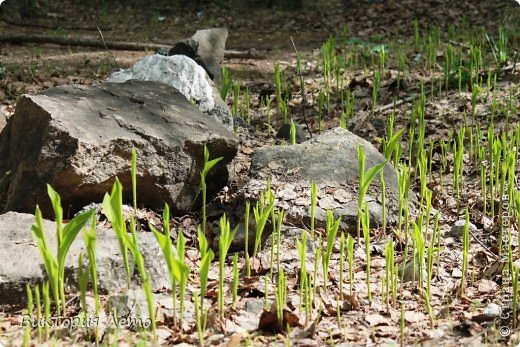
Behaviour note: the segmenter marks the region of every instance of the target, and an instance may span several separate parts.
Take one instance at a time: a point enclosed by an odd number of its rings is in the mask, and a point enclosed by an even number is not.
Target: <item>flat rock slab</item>
[[[301,144],[260,148],[256,150],[252,157],[250,173],[251,179],[244,189],[244,196],[255,198],[266,189],[266,181],[270,176],[276,206],[285,209],[287,217],[295,223],[310,225],[311,181],[315,181],[318,189],[315,216],[318,225],[325,225],[327,210],[332,210],[336,217],[342,216],[344,227],[351,229],[357,227],[357,218],[359,178],[358,145],[360,145],[366,155],[365,170],[386,161],[371,143],[341,128],[335,128]],[[386,207],[388,224],[397,221],[398,213],[398,185],[396,171],[388,163],[384,168]],[[370,213],[372,227],[382,225],[381,185],[378,174],[370,187],[366,197]]]
[[[172,206],[174,213],[185,213],[198,204],[194,200],[198,193],[201,171],[203,167],[203,145],[207,145],[212,157],[224,157],[210,172],[207,178],[209,196],[218,191],[231,180],[229,165],[237,153],[238,139],[223,126],[200,111],[175,89],[162,83],[142,81],[129,81],[124,83],[114,83],[106,82],[93,87],[75,85],[52,88],[38,94],[23,96],[18,102],[15,113],[0,134],[0,210],[33,213],[37,203],[46,217],[52,216],[50,202],[47,196],[46,187],[47,182],[61,195],[64,210],[70,214],[93,202],[101,202],[104,194],[110,190],[116,176],[123,182],[125,201],[131,201],[131,151],[134,146],[138,154],[137,195],[139,203],[152,208],[161,208],[166,201]]]
[[[41,283],[46,278],[46,274],[41,254],[31,234],[31,227],[34,223],[35,219],[34,215],[12,212],[0,215],[0,304],[7,303],[19,304],[26,300],[26,284]],[[96,255],[98,275],[98,285],[101,293],[116,292],[126,288],[126,273],[123,266],[122,257],[115,232],[111,229],[99,228],[96,232]],[[146,268],[151,276],[152,290],[158,290],[170,287],[168,269],[163,257],[160,247],[152,233],[138,233],[139,244],[145,263]],[[77,238],[72,244],[66,260],[66,282],[70,290],[76,290],[77,286],[78,260],[79,254],[83,253],[83,260],[88,263],[83,235],[79,233]],[[44,229],[48,243],[53,251],[56,252],[56,242],[55,223],[44,219]],[[140,276],[131,256],[129,255],[131,274],[131,286],[140,287]]]

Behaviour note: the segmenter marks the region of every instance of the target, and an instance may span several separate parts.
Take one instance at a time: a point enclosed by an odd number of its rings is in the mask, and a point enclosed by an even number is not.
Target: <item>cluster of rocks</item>
[[[209,198],[233,180],[233,163],[240,142],[233,132],[233,118],[211,79],[219,74],[227,33],[225,29],[203,30],[168,51],[146,57],[127,70],[116,72],[105,82],[94,86],[62,86],[22,97],[0,135],[0,209],[4,214],[0,216],[0,300],[4,302],[19,302],[24,297],[25,284],[41,282],[45,276],[42,259],[30,233],[35,206],[39,205],[45,217],[52,220],[52,210],[45,185],[50,184],[60,194],[65,213],[70,216],[92,202],[101,202],[104,194],[109,191],[117,176],[126,188],[131,186],[130,164],[132,148],[136,148],[138,155],[137,190],[139,203],[150,208],[161,208],[166,201],[177,215],[200,207],[199,189],[200,173],[204,164],[203,147],[207,146],[212,157],[224,158],[209,172],[206,180]],[[357,149],[359,144],[365,152],[367,169],[386,160],[370,143],[339,127],[298,145],[260,148],[253,154],[249,181],[238,195],[255,200],[265,188],[268,177],[276,197],[276,206],[285,209],[288,220],[309,224],[310,217],[310,181],[316,181],[319,190],[316,217],[318,224],[325,224],[327,209],[342,217],[345,228],[355,225],[359,179]],[[127,285],[115,233],[101,227],[97,229],[98,242],[97,255],[101,291],[115,292]],[[152,278],[152,289],[169,288],[169,277],[159,247],[152,234],[141,233],[139,243]],[[387,222],[392,223],[397,219],[398,193],[397,176],[392,166],[387,164],[384,169]],[[367,198],[372,224],[382,225],[381,185],[377,181],[370,188]],[[67,283],[74,287],[79,253],[84,252],[83,240],[79,237],[73,244],[67,259]],[[44,224],[50,244],[55,245],[55,224],[47,220]],[[131,202],[131,189],[125,189],[124,200]]]

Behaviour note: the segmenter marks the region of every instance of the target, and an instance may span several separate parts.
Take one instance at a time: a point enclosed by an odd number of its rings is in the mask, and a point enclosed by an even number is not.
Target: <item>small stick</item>
[[[119,67],[119,66],[115,57],[112,53],[107,46],[106,42],[102,33],[101,29],[98,26],[96,27],[99,33],[104,46],[107,52],[109,52],[110,55],[113,59],[116,66]]]
[[[304,85],[304,80],[302,72],[302,68],[298,52],[293,39],[291,35],[291,41],[296,55],[297,63],[297,67],[299,66],[299,69],[297,68],[297,71],[299,75],[301,88],[302,98],[301,108],[302,110],[302,116],[306,126],[308,132],[310,136],[311,139],[312,137],[312,133],[311,131],[305,115],[305,109],[306,99]]]

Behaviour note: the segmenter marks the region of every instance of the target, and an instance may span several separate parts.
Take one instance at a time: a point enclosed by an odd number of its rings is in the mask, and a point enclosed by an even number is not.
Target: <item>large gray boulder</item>
[[[47,194],[46,183],[50,184],[60,193],[66,216],[93,202],[101,202],[104,194],[110,190],[117,175],[124,187],[124,200],[131,202],[131,177],[130,173],[131,151],[134,146],[138,153],[137,196],[139,203],[152,208],[161,208],[165,202],[169,203],[174,213],[181,214],[198,207],[200,199],[194,201],[199,194],[200,173],[203,167],[203,145],[207,145],[212,157],[224,157],[210,172],[207,179],[209,197],[228,184],[232,176],[229,167],[237,151],[238,139],[220,124],[202,113],[174,88],[158,82],[129,81],[124,83],[103,83],[93,87],[83,86],[67,86],[52,88],[38,94],[23,96],[18,102],[15,113],[0,134],[0,207],[2,211],[34,212],[35,205],[39,204],[45,216],[52,216],[50,203]]]
[[[357,226],[359,175],[359,169],[357,149],[359,144],[366,155],[365,170],[386,160],[371,143],[341,128],[335,128],[301,144],[285,146],[266,147],[257,149],[252,157],[250,172],[251,179],[243,191],[246,198],[257,198],[260,192],[265,191],[267,178],[271,179],[271,185],[276,201],[276,206],[284,208],[287,216],[291,221],[300,225],[309,225],[310,221],[311,181],[315,181],[318,189],[315,217],[318,225],[325,225],[327,210],[332,210],[336,217],[343,216],[343,226],[352,230]],[[397,221],[399,192],[396,172],[390,164],[384,166],[384,175],[386,186],[386,209],[388,224]],[[380,226],[382,222],[381,188],[379,174],[370,187],[366,197],[370,214],[372,226]]]
[[[31,235],[31,227],[34,223],[35,219],[34,215],[11,212],[0,215],[0,304],[9,303],[19,304],[25,300],[26,286],[27,282],[32,285],[43,282],[46,277],[45,267],[39,250]],[[115,232],[111,229],[99,228],[96,232],[96,255],[98,275],[98,285],[101,293],[116,292],[127,288],[126,274],[121,254]],[[138,233],[138,241],[146,267],[151,277],[152,290],[158,290],[170,287],[168,270],[160,247],[152,233]],[[82,252],[84,261],[88,262],[83,236],[81,232],[72,244],[66,260],[66,282],[69,290],[77,290],[78,257]],[[54,222],[44,220],[44,229],[48,242],[53,252],[56,252],[56,226]],[[138,270],[134,263],[133,258],[129,255],[130,266],[132,275],[131,280],[131,287],[139,287],[141,282]]]
[[[106,81],[120,83],[132,79],[146,81],[155,81],[167,84],[175,88],[189,100],[196,104],[200,111],[209,115],[226,127],[229,131],[233,129],[233,118],[225,102],[221,99],[220,94],[205,70],[193,60],[187,56],[183,55],[165,56],[159,54],[155,54],[141,59],[128,69],[119,71],[112,74]]]

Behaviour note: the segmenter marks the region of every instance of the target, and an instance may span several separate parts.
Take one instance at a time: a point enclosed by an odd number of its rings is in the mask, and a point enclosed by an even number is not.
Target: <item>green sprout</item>
[[[233,84],[231,77],[230,77],[228,69],[224,66],[222,66],[221,71],[222,80],[221,78],[222,83],[220,87],[220,95],[222,99],[222,100],[226,100],[228,94],[230,89],[232,88]]]
[[[250,205],[250,201],[246,201],[245,212],[244,224],[245,234],[245,257],[246,275],[249,277],[251,274],[250,264],[249,245],[249,227]]]
[[[210,264],[214,257],[214,252],[209,247],[208,242],[204,234],[199,227],[198,230],[198,241],[201,260],[200,261],[200,266],[199,270],[200,278],[200,312],[202,320],[202,331],[205,331],[207,314],[204,308],[204,300],[206,292],[209,272]]]
[[[169,273],[172,292],[173,306],[175,315],[176,299],[176,283],[184,283],[186,280],[189,273],[189,269],[182,258],[180,258],[180,253],[177,258],[173,251],[173,247],[170,234],[170,227],[169,222],[170,218],[169,209],[169,205],[166,203],[163,211],[163,216],[164,234],[158,231],[150,223],[149,226],[161,248]],[[182,233],[179,233],[178,245],[182,245],[183,242],[179,240],[183,238]],[[182,297],[180,301],[183,301]]]
[[[152,294],[151,285],[151,280],[149,272],[147,271],[144,263],[144,259],[141,252],[139,248],[134,217],[130,215],[130,229],[131,233],[125,233],[126,243],[132,255],[140,274],[143,289],[145,293],[148,308],[148,312],[151,324],[152,332],[155,339],[156,337],[156,330],[155,307],[154,299]]]
[[[365,155],[360,145],[358,145],[359,172],[360,176],[360,181],[358,197],[358,215],[357,234],[358,240],[360,239],[361,223],[361,216],[363,209],[366,194],[371,183],[380,170],[382,170],[386,162],[381,163],[369,169],[365,172],[364,166],[365,164]]]
[[[233,287],[232,294],[232,308],[236,308],[237,295],[238,289],[239,280],[238,261],[238,253],[235,253],[233,257],[233,284],[232,289]]]
[[[80,306],[84,316],[87,317],[87,312],[86,295],[89,279],[89,271],[84,269],[83,256],[81,252],[78,258],[78,286],[80,290]]]
[[[347,240],[347,253],[349,268],[349,280],[350,286],[349,284],[350,291],[350,295],[354,295],[353,294],[354,267],[353,269],[354,264],[353,260],[354,258],[354,241],[353,237],[349,234]]]
[[[56,220],[57,248],[57,255],[53,254],[47,242],[43,226],[43,220],[40,208],[36,205],[35,218],[36,220],[31,229],[32,236],[36,243],[39,249],[43,259],[46,272],[50,282],[58,314],[59,315],[62,308],[64,312],[66,307],[64,285],[65,279],[64,274],[66,257],[72,243],[81,229],[82,229],[95,211],[90,210],[77,215],[67,224],[63,228],[63,211],[61,205],[61,199],[58,193],[49,185],[47,185],[48,194],[52,204]]]
[[[184,316],[185,300],[185,296],[188,277],[190,271],[189,267],[185,264],[185,248],[186,240],[181,230],[179,230],[177,242],[176,246],[177,256],[178,263],[185,266],[180,266],[181,270],[181,275],[179,280],[180,306],[180,318],[179,325],[182,326]]]
[[[310,223],[311,223],[310,227],[311,231],[311,237],[314,241],[315,225],[315,211],[317,203],[317,189],[316,182],[312,180],[311,185],[311,200],[310,213],[311,219]]]
[[[239,227],[236,227],[232,232],[231,229],[230,224],[225,215],[223,215],[220,220],[219,251],[219,283],[218,298],[219,316],[224,319],[224,290],[223,286],[224,282],[224,264],[226,256],[232,241]]]
[[[403,128],[391,136],[387,143],[386,141],[385,143],[384,152],[385,159],[389,161],[392,158],[392,154],[397,150],[397,146],[398,142],[402,136],[402,135],[406,129],[407,128]]]
[[[104,197],[102,205],[104,214],[110,222],[116,234],[121,253],[122,253],[124,267],[127,277],[127,287],[130,287],[130,281],[131,275],[128,254],[127,236],[126,238],[127,231],[124,218],[122,212],[122,186],[118,178],[116,177],[112,190],[110,194],[106,193]]]
[[[223,159],[223,157],[216,158],[211,160],[209,160],[210,153],[205,144],[204,147],[204,164],[203,169],[200,174],[201,181],[200,188],[202,192],[202,224],[203,230],[205,233],[206,223],[206,177],[208,173],[217,163]]]
[[[96,249],[96,217],[93,213],[90,222],[90,232],[85,227],[83,230],[83,234],[85,242],[89,264],[90,276],[92,280],[92,285],[95,303],[95,312],[96,316],[99,316],[100,306],[100,302],[98,292],[98,277],[97,272]],[[96,342],[99,338],[98,326],[96,326],[96,333],[95,331]]]
[[[238,81],[233,84],[233,97],[232,114],[234,117],[238,117],[239,102],[240,92],[240,84]]]
[[[326,232],[326,236],[327,238],[325,254],[322,257],[322,263],[324,279],[324,288],[327,292],[327,287],[330,260],[334,243],[336,239],[337,234],[341,220],[340,216],[336,221],[333,213],[331,210],[327,211]]]
[[[286,278],[284,274],[283,267],[278,274],[278,279],[277,288],[275,292],[276,312],[277,317],[280,330],[283,330],[283,311],[285,307],[287,298],[287,291]]]
[[[36,318],[38,322],[40,322],[42,318],[42,313],[41,296],[40,287],[37,283],[34,288],[35,290],[36,312]],[[37,328],[38,342],[38,343],[42,343],[43,342],[42,335],[42,328],[43,328],[41,324],[38,324]]]
[[[136,149],[132,147],[131,168],[131,172],[132,190],[133,198],[134,216],[137,212],[137,185],[136,181],[137,175],[137,158]]]
[[[50,291],[49,281],[45,281],[42,286],[42,293],[44,305],[44,315],[45,321],[49,321],[51,317]],[[50,328],[49,324],[44,324],[44,329],[45,341],[48,341],[50,336]]]
[[[340,249],[339,270],[339,300],[343,300],[343,279],[344,265],[345,245],[345,239],[344,232],[342,232],[340,236]]]
[[[268,194],[267,193],[268,197],[264,196],[262,193],[260,199],[253,208],[254,215],[256,224],[255,241],[253,255],[253,257],[256,257],[260,244],[262,237],[263,232],[267,221],[270,215],[274,208],[274,197],[272,194]],[[268,207],[265,206],[265,200],[268,200]]]
[[[307,284],[306,260],[307,244],[307,234],[304,230],[302,233],[302,237],[301,242],[298,238],[296,241],[297,248],[299,256],[300,262],[299,286],[300,298],[300,313],[304,302],[304,293],[306,293],[305,287]]]
[[[368,209],[365,204],[364,214],[363,212],[362,219],[363,233],[365,245],[366,263],[366,270],[367,276],[366,280],[367,284],[367,289],[368,299],[371,303],[372,300],[370,288],[370,271],[371,265],[370,267],[371,262],[370,243],[370,221],[369,219],[370,217]]]
[[[290,133],[290,143],[291,145],[295,145],[296,143],[296,129],[295,124],[291,118]]]
[[[463,251],[462,274],[461,285],[464,289],[466,286],[466,280],[468,268],[469,256],[469,240],[470,242],[469,235],[469,211],[466,207],[465,222],[465,223],[463,231]]]
[[[33,297],[33,292],[28,282],[26,285],[27,298],[27,302],[26,315],[30,318],[28,319],[32,319],[33,315],[34,308]],[[31,323],[29,323],[24,326],[23,346],[30,346],[31,336]]]

